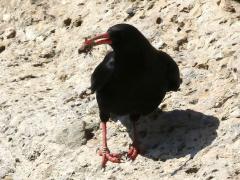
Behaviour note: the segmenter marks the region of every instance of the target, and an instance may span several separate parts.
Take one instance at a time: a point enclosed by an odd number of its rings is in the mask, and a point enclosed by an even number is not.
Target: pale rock
[[[87,142],[85,135],[85,130],[86,124],[85,122],[78,119],[78,120],[76,119],[75,121],[71,123],[67,122],[64,123],[64,126],[58,127],[56,134],[55,140],[52,141],[55,142],[59,144],[62,144],[70,148],[79,147]]]
[[[4,21],[9,22],[11,19],[11,14],[4,14],[2,18],[3,20]]]
[[[152,44],[156,49],[160,49],[165,48],[163,47],[167,44],[161,39],[160,39],[156,42],[155,40]]]
[[[5,33],[6,38],[9,39],[14,38],[16,35],[16,30],[12,28],[10,28],[6,30]]]
[[[0,52],[0,122],[0,179],[48,179],[167,179],[197,179],[201,180],[212,179],[239,179],[240,160],[239,155],[240,142],[239,137],[240,127],[239,123],[240,61],[240,48],[239,23],[240,5],[237,1],[225,0],[221,2],[228,1],[236,12],[225,11],[217,1],[197,1],[193,0],[181,1],[168,0],[164,1],[132,1],[109,0],[105,1],[69,0],[54,1],[44,0],[0,0]],[[178,64],[183,82],[178,92],[168,92],[158,110],[150,115],[144,116],[137,122],[137,131],[141,153],[134,162],[127,161],[125,153],[122,158],[122,163],[116,164],[108,162],[104,172],[100,169],[101,160],[96,151],[102,144],[102,133],[100,127],[99,111],[95,96],[87,91],[91,81],[91,75],[97,65],[102,62],[107,52],[112,50],[110,46],[104,45],[94,47],[91,53],[78,55],[77,51],[84,41],[84,38],[105,32],[111,26],[118,23],[129,23],[137,27],[146,37],[154,47],[168,53]],[[109,148],[112,153],[128,152],[128,147],[132,142],[132,125],[128,116],[121,117],[112,115],[107,125],[107,135]],[[5,33],[8,28],[13,28],[16,32],[15,38],[7,39]],[[133,17],[129,18],[126,10],[130,7],[135,8]],[[72,19],[69,26],[63,26],[63,21],[68,18]],[[50,54],[55,51],[55,55]]]
[[[32,26],[28,26],[27,28],[26,26],[25,32],[25,36],[27,41],[31,41],[36,39],[40,34],[40,33],[36,31],[36,29]]]

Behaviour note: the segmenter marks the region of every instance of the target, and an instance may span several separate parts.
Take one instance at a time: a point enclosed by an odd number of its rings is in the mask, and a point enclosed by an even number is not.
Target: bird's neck
[[[140,62],[142,58],[143,60],[143,55],[142,51],[140,54],[140,52],[136,52],[130,51],[132,52],[127,51],[129,52],[120,51],[116,51],[115,53],[116,61],[118,61],[124,63],[128,63],[137,61],[139,60]]]
[[[142,65],[147,62],[149,58],[155,53],[155,49],[151,46],[147,48],[141,48],[131,49],[131,51],[128,50],[130,49],[114,49],[114,51],[116,63],[123,65],[131,66],[131,65],[135,66],[138,65]]]

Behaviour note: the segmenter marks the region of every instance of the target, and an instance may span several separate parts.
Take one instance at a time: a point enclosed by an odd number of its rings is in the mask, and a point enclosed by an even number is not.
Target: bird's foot
[[[131,160],[135,160],[138,154],[139,154],[139,150],[136,146],[132,145],[131,145],[127,154],[127,157],[131,159]]]
[[[98,153],[101,157],[102,155],[102,168],[104,168],[105,167],[107,162],[109,161],[115,163],[120,163],[121,161],[122,154],[112,153],[111,154],[109,150],[105,148],[105,150],[103,147],[103,150],[99,150]]]

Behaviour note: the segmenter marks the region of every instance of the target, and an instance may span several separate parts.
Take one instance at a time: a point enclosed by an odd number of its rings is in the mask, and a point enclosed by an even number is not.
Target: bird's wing
[[[104,87],[105,84],[111,79],[114,69],[114,52],[109,52],[105,57],[103,61],[97,66],[93,73],[91,77],[91,89],[93,92],[99,90]]]
[[[169,58],[168,64],[168,68],[167,75],[169,83],[168,88],[169,91],[177,91],[181,83],[180,72],[179,74],[179,69],[175,61],[171,58]]]
[[[164,74],[161,74],[161,78],[162,76],[166,81],[165,85],[167,85],[167,91],[177,91],[181,83],[180,74],[178,66],[174,60],[166,53],[162,51],[158,51],[158,62],[162,62],[162,63],[155,67],[159,68],[162,72],[164,69]],[[164,85],[163,83],[162,86]]]

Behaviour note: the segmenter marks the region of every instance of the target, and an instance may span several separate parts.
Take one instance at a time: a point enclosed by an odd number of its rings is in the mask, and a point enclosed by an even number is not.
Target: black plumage
[[[108,53],[100,64],[96,68],[91,77],[91,87],[92,91],[96,91],[97,99],[101,113],[108,115],[111,113],[119,115],[130,114],[136,114],[145,115],[155,110],[161,102],[167,91],[174,91],[178,90],[180,83],[179,70],[177,65],[173,59],[164,52],[156,50],[138,30],[132,26],[125,24],[119,24],[110,28],[108,32],[112,41],[112,45],[113,51]]]
[[[181,83],[178,66],[175,62],[169,55],[162,51],[156,50],[144,36],[141,32],[131,25],[125,24],[118,24],[109,28],[105,34],[92,39],[85,42],[85,46],[103,44],[109,44],[113,50],[106,55],[104,59],[95,69],[91,77],[91,90],[96,93],[97,100],[100,112],[100,118],[104,126],[105,126],[111,114],[122,115],[130,115],[130,119],[134,122],[142,115],[148,114],[154,111],[162,101],[166,93],[170,91],[177,91]],[[106,149],[100,153],[103,157],[102,165],[105,166],[107,160],[114,162],[119,162],[118,157],[111,155],[105,142],[102,147]],[[133,146],[135,146],[135,154],[131,156],[133,160],[138,152],[136,139],[134,139]],[[98,42],[94,40],[105,38]],[[103,137],[107,134],[103,132]],[[103,130],[107,127],[102,126]],[[110,158],[116,158],[114,160]]]

